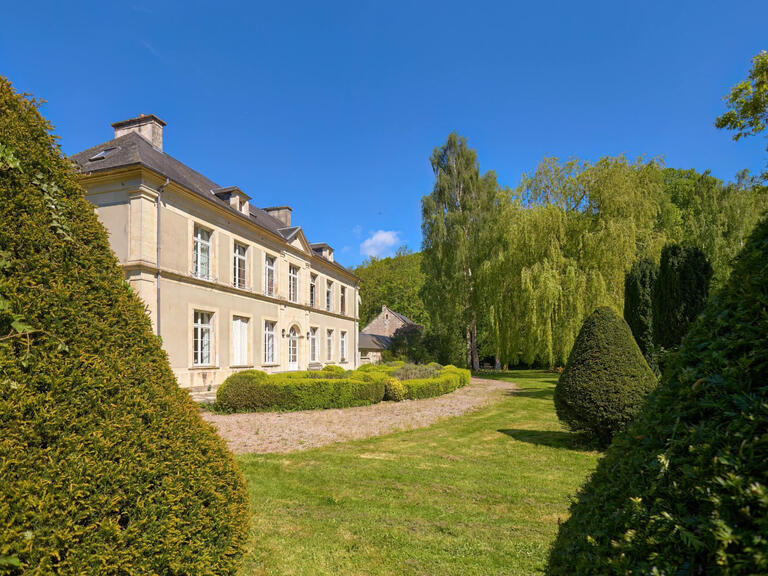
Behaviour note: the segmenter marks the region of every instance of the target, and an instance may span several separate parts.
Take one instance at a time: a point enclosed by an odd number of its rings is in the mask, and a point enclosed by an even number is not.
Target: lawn
[[[447,419],[427,428],[289,454],[249,455],[238,458],[249,485],[252,514],[252,539],[242,574],[323,575],[444,575],[535,574],[542,568],[559,519],[566,517],[569,498],[594,467],[599,454],[581,447],[576,437],[559,426],[551,400],[557,375],[538,371],[524,371],[503,376],[517,383],[520,390],[489,407],[468,415]]]

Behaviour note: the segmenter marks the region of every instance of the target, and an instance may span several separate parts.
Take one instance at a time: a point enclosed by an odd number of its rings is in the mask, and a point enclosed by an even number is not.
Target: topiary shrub
[[[406,380],[420,378],[432,378],[438,375],[439,371],[432,367],[408,363],[401,366],[390,372],[392,376],[400,380]]]
[[[411,379],[402,381],[401,382],[405,390],[405,398],[410,399],[421,399],[433,397],[445,394],[453,391],[469,383],[470,379],[470,370],[460,369],[450,365],[444,368],[437,376],[430,378]]]
[[[641,407],[647,395],[658,383],[634,340],[628,324],[608,307],[597,308],[585,321],[574,344],[567,363],[555,389],[554,400],[558,418],[572,430],[582,432],[603,446],[607,445],[615,433],[624,429]]]
[[[0,556],[4,574],[46,575],[119,574],[123,576],[153,574],[234,575],[247,533],[248,505],[244,482],[236,464],[211,426],[202,421],[198,408],[178,385],[139,298],[132,292],[110,248],[107,235],[86,199],[68,160],[63,157],[34,101],[16,94],[7,80],[0,76],[0,479]]]
[[[401,381],[393,377],[388,377],[385,383],[384,401],[401,401],[407,398],[405,386],[403,385]]]
[[[257,385],[262,382],[266,381],[269,377],[265,372],[257,370],[242,370],[231,375],[218,387],[216,395],[216,408],[221,411],[226,412],[236,412],[246,410],[257,402]]]
[[[693,575],[768,574],[768,350],[768,219],[764,219],[756,228],[735,263],[732,275],[719,293],[714,295],[682,344],[658,387],[633,425],[617,437],[572,506],[570,519],[562,524],[550,556],[548,573],[553,576],[624,574]]]
[[[634,263],[625,277],[624,302],[624,318],[630,328],[638,346],[652,369],[657,372],[658,368],[656,362],[654,344],[653,317],[653,297],[659,268],[655,261],[647,258]]]
[[[658,275],[653,298],[653,325],[655,346],[665,349],[674,349],[679,345],[698,315],[703,309],[707,301],[710,281],[713,273],[712,268],[701,249],[674,244],[665,246],[662,251]]]

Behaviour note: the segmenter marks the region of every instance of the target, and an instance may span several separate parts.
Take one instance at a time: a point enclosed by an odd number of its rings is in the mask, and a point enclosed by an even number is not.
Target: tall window
[[[310,343],[310,362],[318,362],[318,345],[317,336],[318,328],[310,328],[310,335],[309,339]]]
[[[333,349],[333,330],[328,329],[327,332],[327,340],[326,344],[327,352],[327,361],[331,361],[333,357],[332,351]]]
[[[233,364],[236,366],[244,366],[248,364],[248,318],[240,317],[235,316],[233,319]]]
[[[236,243],[234,244],[233,265],[233,285],[238,288],[246,289],[246,258],[247,246]]]
[[[193,338],[193,365],[198,366],[204,366],[211,365],[212,325],[211,327],[212,314],[207,312],[194,311]]]
[[[265,259],[264,286],[264,291],[266,295],[270,296],[274,296],[275,290],[274,291],[275,277],[275,258],[270,256],[266,256]]]
[[[270,364],[275,363],[276,354],[275,353],[275,323],[266,321],[264,325],[264,364]]]
[[[316,306],[316,291],[317,275],[312,274],[310,278],[310,300],[309,304],[311,308]]]
[[[343,285],[340,289],[340,312],[342,315],[346,314],[346,289]]]
[[[340,332],[340,359],[343,361],[347,359],[347,332]]]
[[[193,275],[198,278],[210,279],[210,242],[211,232],[199,226],[195,225],[194,229],[193,252]]]
[[[291,265],[289,268],[289,300],[292,302],[298,302],[298,284],[299,268],[295,266]]]
[[[332,282],[328,279],[326,282],[326,311],[332,311]]]
[[[289,334],[288,361],[290,369],[298,369],[298,331],[295,326],[290,329]]]

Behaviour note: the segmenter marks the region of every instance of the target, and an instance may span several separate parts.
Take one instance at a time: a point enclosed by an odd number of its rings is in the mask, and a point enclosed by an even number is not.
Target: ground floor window
[[[341,361],[345,361],[347,358],[347,332],[341,332],[340,337],[340,357]]]
[[[333,349],[333,330],[328,329],[327,332],[327,341],[326,345],[327,351],[327,361],[331,361],[333,357],[332,351]]]
[[[310,362],[318,362],[318,355],[317,328],[311,328],[309,333],[310,351]]]
[[[289,347],[288,356],[289,368],[296,369],[298,365],[298,331],[296,327],[292,327],[289,332]]]
[[[266,321],[264,325],[264,363],[268,364],[275,363],[276,354],[275,353],[275,322]]]
[[[248,364],[248,319],[244,317],[239,317],[235,316],[233,319],[233,364],[236,366],[244,366]]]
[[[193,338],[193,365],[198,366],[206,366],[211,364],[212,330],[212,313],[199,311],[194,311]]]

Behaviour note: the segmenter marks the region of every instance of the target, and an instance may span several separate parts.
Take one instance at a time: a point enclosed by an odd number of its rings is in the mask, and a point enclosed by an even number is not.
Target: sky
[[[352,267],[368,256],[385,257],[404,245],[417,252],[421,244],[420,199],[433,188],[430,154],[455,130],[477,151],[481,170],[495,170],[502,185],[513,187],[546,156],[595,160],[606,155],[663,157],[668,166],[706,170],[727,181],[745,167],[757,173],[766,163],[765,139],[752,137],[734,143],[729,133],[713,128],[714,119],[725,110],[722,97],[748,73],[751,57],[768,47],[768,1],[611,1],[548,2],[358,1],[342,2],[112,1],[76,2],[14,2],[4,6],[0,31],[0,74],[8,77],[17,89],[47,101],[40,110],[53,123],[64,153],[71,154],[113,138],[110,123],[144,114],[154,113],[166,122],[163,150],[223,186],[238,185],[257,206],[292,205],[294,223],[302,227],[310,242],[326,242],[335,248],[336,261]]]

